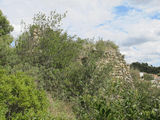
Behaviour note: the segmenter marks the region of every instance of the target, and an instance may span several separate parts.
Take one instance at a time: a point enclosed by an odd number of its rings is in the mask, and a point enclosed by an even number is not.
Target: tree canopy
[[[13,32],[13,27],[12,27],[7,19],[3,14],[1,10],[0,11],[0,36],[9,34],[12,30]]]
[[[139,71],[153,74],[157,74],[160,73],[160,67],[155,67],[151,65],[148,65],[148,63],[143,63],[135,62],[130,65],[131,67],[132,68],[140,70]]]

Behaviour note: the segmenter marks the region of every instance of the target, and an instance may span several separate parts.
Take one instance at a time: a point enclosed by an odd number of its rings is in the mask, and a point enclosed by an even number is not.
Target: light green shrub
[[[47,118],[48,115],[47,110],[47,101],[45,92],[41,90],[37,90],[33,81],[32,78],[31,78],[27,76],[23,74],[25,73],[20,73],[10,74],[6,71],[2,69],[0,69],[0,112],[1,118],[8,119],[21,120],[36,119],[40,119]]]

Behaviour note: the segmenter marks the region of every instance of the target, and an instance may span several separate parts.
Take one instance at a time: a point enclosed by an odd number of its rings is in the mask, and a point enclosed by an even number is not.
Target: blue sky
[[[129,11],[132,11],[134,8],[127,6],[123,5],[119,5],[119,6],[114,7],[114,13],[118,16],[124,16],[129,14]]]
[[[121,47],[120,48],[121,53],[125,55],[125,60],[129,63],[137,61],[142,62],[148,62],[148,63],[156,66],[160,66],[160,15],[160,4],[159,0],[111,0],[113,1],[107,0],[44,0],[28,0],[24,1],[20,0],[0,0],[0,8],[7,17],[15,29],[14,28],[13,36],[16,37],[20,34],[22,29],[20,24],[22,20],[27,23],[31,23],[34,14],[40,11],[49,14],[49,12],[55,10],[60,13],[65,13],[63,12],[68,11],[67,16],[62,22],[63,23],[62,28],[70,34],[73,35],[77,35],[83,38],[94,38],[98,39],[99,37],[105,40],[111,40]]]
[[[156,13],[153,14],[155,15],[151,15],[151,18],[154,19],[160,20],[160,12]]]

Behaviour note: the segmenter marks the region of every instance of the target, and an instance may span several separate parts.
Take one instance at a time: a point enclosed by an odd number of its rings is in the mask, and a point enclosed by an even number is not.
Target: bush
[[[154,77],[150,74],[144,74],[144,80],[149,80],[147,81],[154,80]]]
[[[140,78],[140,74],[138,70],[134,69],[131,68],[130,71],[131,76],[133,79],[134,80],[139,80]]]
[[[0,112],[1,118],[6,119],[22,120],[33,119],[42,119],[47,117],[47,101],[45,92],[41,90],[37,90],[32,79],[33,78],[31,78],[27,76],[22,73],[10,74],[6,71],[2,69],[0,71]]]
[[[80,96],[78,100],[76,100],[76,106],[74,106],[74,111],[77,116],[77,119],[80,120],[113,120],[111,113],[110,105],[109,107],[106,100],[106,99],[101,96],[102,97],[98,96],[92,96],[88,94],[89,95],[85,94],[87,95]]]
[[[111,41],[107,40],[109,41],[100,40],[96,42],[96,46],[97,50],[103,51],[107,49],[105,48],[109,48],[110,49],[111,48],[117,50],[118,50],[118,46]]]

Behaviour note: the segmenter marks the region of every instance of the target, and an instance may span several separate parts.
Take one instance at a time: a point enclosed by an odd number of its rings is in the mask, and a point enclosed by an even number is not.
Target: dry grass
[[[57,120],[76,120],[76,118],[72,110],[72,105],[69,103],[67,103],[63,101],[53,99],[51,95],[49,94],[48,93],[48,98],[50,103],[49,110],[53,117]]]

